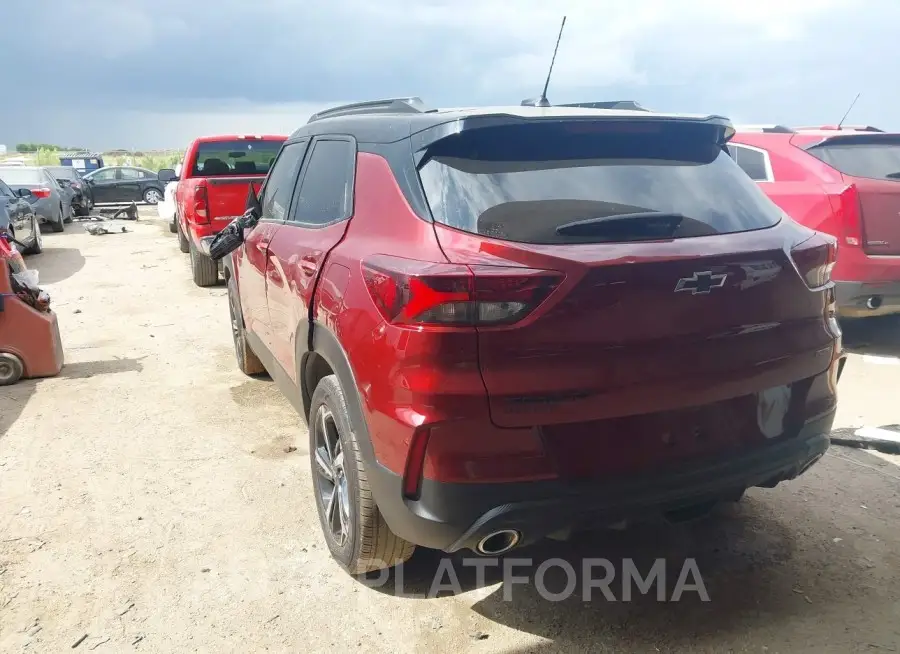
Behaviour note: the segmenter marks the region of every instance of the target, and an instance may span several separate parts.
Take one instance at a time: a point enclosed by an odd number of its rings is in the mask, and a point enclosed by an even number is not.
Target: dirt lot
[[[803,478],[773,490],[752,490],[744,502],[696,525],[672,527],[654,525],[538,546],[516,556],[562,557],[579,569],[582,557],[631,558],[645,571],[656,557],[666,557],[675,576],[687,557],[695,557],[711,602],[687,592],[680,603],[657,602],[653,593],[630,602],[582,601],[580,592],[560,603],[546,602],[532,586],[514,586],[508,602],[495,576],[477,589],[474,573],[460,576],[462,593],[423,599],[442,557],[419,551],[403,573],[403,593],[393,583],[375,590],[342,573],[325,552],[311,495],[305,427],[270,381],[244,378],[234,367],[224,289],[202,290],[191,285],[187,260],[163,225],[144,221],[125,234],[90,237],[76,224],[60,235],[46,234],[46,254],[31,259],[58,310],[68,362],[60,377],[0,390],[0,651],[66,652],[85,635],[76,650],[177,652],[342,651],[387,652],[801,652],[900,652],[900,467],[887,458],[837,447]],[[842,381],[841,426],[900,423],[900,368],[886,360],[854,356]],[[546,580],[557,592],[566,584],[562,574]]]

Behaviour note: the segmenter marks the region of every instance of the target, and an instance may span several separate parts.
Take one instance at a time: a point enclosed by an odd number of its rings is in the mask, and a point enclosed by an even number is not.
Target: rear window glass
[[[53,176],[57,178],[68,179],[77,179],[78,175],[75,169],[69,167],[62,166],[58,167],[48,167],[47,169]]]
[[[498,126],[472,129],[436,142],[429,149],[418,172],[435,221],[461,230],[505,240],[542,244],[662,239],[730,233],[765,228],[778,223],[782,214],[716,142],[718,127],[699,123],[613,123],[608,121]],[[590,228],[556,232],[561,225],[590,220]]]
[[[266,175],[283,142],[271,140],[240,139],[232,141],[204,142],[199,144],[192,174],[206,177],[215,176],[244,175]]]
[[[0,178],[9,185],[29,185],[45,183],[46,179],[42,171],[38,169],[20,168],[5,168],[0,170]]]
[[[891,142],[881,142],[829,143],[811,148],[807,151],[842,173],[852,176],[900,181],[900,140],[895,140]]]

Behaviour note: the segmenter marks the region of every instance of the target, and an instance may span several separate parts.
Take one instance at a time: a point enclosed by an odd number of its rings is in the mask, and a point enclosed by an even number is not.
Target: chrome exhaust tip
[[[882,304],[882,300],[881,296],[872,296],[867,299],[865,305],[867,309],[874,310],[879,309]]]
[[[511,550],[519,543],[521,536],[519,532],[511,529],[507,529],[494,532],[483,538],[476,546],[476,550],[480,555],[494,556],[503,554]]]

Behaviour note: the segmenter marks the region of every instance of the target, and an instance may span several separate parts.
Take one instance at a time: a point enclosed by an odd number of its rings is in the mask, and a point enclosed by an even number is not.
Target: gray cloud
[[[864,12],[851,0],[762,0],[726,3],[709,0],[607,0],[563,0],[553,3],[530,0],[383,0],[377,4],[360,0],[131,0],[122,3],[111,0],[4,0],[0,5],[0,25],[23,25],[21,31],[4,27],[3,68],[14,76],[25,100],[0,104],[0,143],[34,140],[84,144],[93,147],[178,147],[200,131],[291,131],[314,110],[336,101],[417,94],[436,106],[508,103],[536,94],[543,80],[561,14],[569,18],[549,96],[556,101],[632,98],[658,109],[723,114],[749,122],[817,123],[837,121],[857,91],[864,93],[851,119],[900,130],[900,88],[893,80],[893,62],[900,60],[900,43],[893,34],[900,12],[897,0],[867,0]]]

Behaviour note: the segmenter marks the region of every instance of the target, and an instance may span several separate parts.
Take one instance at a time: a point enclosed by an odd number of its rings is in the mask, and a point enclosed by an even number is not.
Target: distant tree
[[[21,143],[16,145],[16,151],[20,153],[35,153],[41,150],[47,150],[58,151],[62,149],[60,146],[52,144],[34,143]]]

